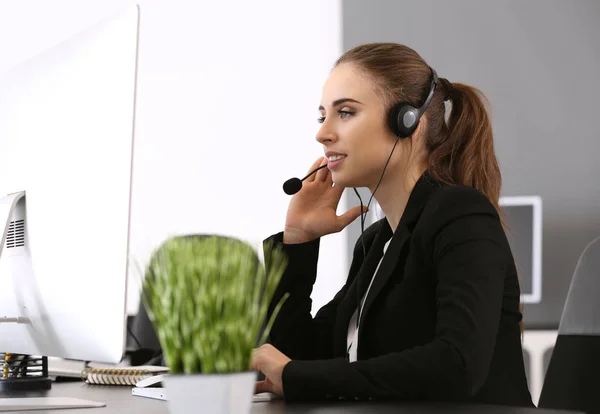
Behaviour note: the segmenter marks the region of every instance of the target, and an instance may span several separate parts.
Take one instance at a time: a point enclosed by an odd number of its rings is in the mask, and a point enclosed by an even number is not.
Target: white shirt
[[[349,357],[349,361],[353,362],[357,360],[358,336],[359,326],[357,326],[358,308],[354,313],[349,323],[348,331],[347,336],[347,346]],[[362,316],[363,307],[373,282],[377,274],[388,247],[391,241],[391,239],[384,245],[382,258],[380,260],[368,287],[368,288],[360,302],[360,312]]]

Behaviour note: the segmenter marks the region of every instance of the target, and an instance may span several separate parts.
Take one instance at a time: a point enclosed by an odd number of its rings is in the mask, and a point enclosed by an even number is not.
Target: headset
[[[425,101],[421,107],[417,108],[406,102],[401,102],[393,106],[390,110],[388,120],[389,126],[396,136],[400,138],[406,138],[412,135],[416,129],[422,116],[429,105],[433,97],[439,81],[436,71],[430,67],[433,75],[429,92]]]

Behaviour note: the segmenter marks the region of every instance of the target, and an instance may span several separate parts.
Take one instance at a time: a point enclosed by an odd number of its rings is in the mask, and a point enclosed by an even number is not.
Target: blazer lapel
[[[404,263],[408,250],[411,233],[405,224],[401,223],[398,227],[383,258],[377,273],[374,277],[373,282],[366,299],[360,320],[361,327],[367,319],[370,308],[387,283],[394,272],[396,272],[396,277],[403,277],[402,268],[397,265]],[[363,330],[359,330],[359,352],[362,339],[360,336]]]
[[[368,253],[365,261],[361,267],[356,278],[357,284],[356,301],[354,305],[358,306],[360,300],[366,292],[370,283],[372,277],[383,255],[383,251],[385,244],[393,235],[391,229],[387,223],[388,222],[382,222],[382,227],[377,233]]]

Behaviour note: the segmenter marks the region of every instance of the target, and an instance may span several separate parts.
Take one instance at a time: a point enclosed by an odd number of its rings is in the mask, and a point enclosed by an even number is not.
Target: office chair
[[[543,408],[580,410],[590,414],[600,413],[600,237],[592,241],[584,250],[576,266],[560,321],[556,343],[550,361],[543,385],[538,407]]]
[[[143,302],[140,297],[138,312],[132,319],[130,331],[138,348],[131,352],[131,365],[135,366],[144,365],[153,365],[166,366],[162,353],[162,349],[155,330],[149,318],[147,311]]]

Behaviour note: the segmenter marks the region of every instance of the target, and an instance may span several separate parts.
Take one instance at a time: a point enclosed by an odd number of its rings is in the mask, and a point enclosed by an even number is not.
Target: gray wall
[[[538,195],[543,199],[543,279],[542,304],[525,306],[525,322],[528,327],[557,327],[571,278],[578,258],[586,244],[600,234],[600,165],[597,161],[600,151],[600,0],[493,0],[412,1],[396,0],[343,0],[343,50],[365,42],[388,41],[403,43],[415,49],[435,68],[441,77],[474,85],[482,90],[491,101],[497,154],[503,172],[503,196]],[[360,231],[359,219],[349,229],[349,246],[353,246]],[[359,202],[350,189],[346,195],[351,206]],[[360,192],[366,204],[368,192]]]

